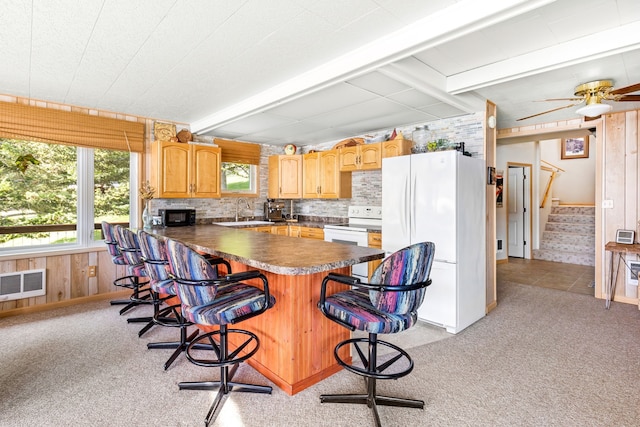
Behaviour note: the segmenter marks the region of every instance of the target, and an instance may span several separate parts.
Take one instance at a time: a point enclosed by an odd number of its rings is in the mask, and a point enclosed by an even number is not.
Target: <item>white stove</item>
[[[381,231],[382,221],[382,209],[378,206],[349,206],[348,211],[348,222],[341,224],[328,224],[324,226],[325,241],[331,242],[365,247],[368,246],[368,231]],[[368,281],[368,263],[357,264],[352,266],[352,274],[359,277],[366,282]]]

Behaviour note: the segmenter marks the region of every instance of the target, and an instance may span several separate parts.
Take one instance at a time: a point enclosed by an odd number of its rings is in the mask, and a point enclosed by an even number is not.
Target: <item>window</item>
[[[223,193],[257,194],[257,166],[255,165],[229,162],[223,162],[221,165],[221,189]]]
[[[258,195],[258,166],[260,163],[260,145],[256,144],[227,140],[217,138],[213,140],[221,149],[221,189],[222,193],[231,194]]]
[[[101,239],[100,222],[104,220],[128,224],[129,220],[131,177],[131,159],[137,155],[122,151],[0,138],[0,201],[2,205],[0,216],[0,251],[14,251],[26,248],[60,246],[88,246]]]

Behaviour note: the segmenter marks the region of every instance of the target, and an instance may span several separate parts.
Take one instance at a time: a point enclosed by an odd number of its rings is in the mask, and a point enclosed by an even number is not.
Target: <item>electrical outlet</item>
[[[96,275],[96,268],[98,268],[94,265],[92,265],[88,267],[88,276],[91,277],[95,277]]]
[[[602,204],[602,208],[612,209],[613,207],[613,200],[607,199],[609,200],[603,200]]]

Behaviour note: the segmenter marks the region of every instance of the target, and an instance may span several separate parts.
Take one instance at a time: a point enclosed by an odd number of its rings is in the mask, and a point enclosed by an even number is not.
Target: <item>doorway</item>
[[[531,254],[530,245],[526,243],[531,241],[531,164],[518,164],[508,163],[507,188],[507,251],[508,257],[531,259]]]

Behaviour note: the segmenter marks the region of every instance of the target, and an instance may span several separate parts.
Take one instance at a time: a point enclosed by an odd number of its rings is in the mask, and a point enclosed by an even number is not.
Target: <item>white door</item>
[[[525,258],[525,175],[523,167],[509,167],[507,189],[508,217],[508,257]]]

